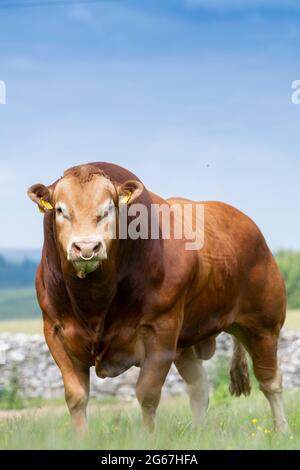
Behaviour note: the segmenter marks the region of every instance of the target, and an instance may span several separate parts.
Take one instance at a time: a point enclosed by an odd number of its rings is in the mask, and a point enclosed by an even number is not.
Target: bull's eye
[[[69,220],[69,216],[67,208],[66,209],[65,204],[61,203],[58,203],[55,208],[55,211],[56,215],[60,221],[63,219]]]
[[[109,211],[107,210],[105,211],[100,215],[97,217],[97,221],[98,223],[102,221],[104,219],[109,215]]]

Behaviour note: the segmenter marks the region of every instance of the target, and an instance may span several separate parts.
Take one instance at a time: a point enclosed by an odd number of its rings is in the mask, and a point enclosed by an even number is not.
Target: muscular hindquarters
[[[280,391],[281,385],[278,380],[278,371],[277,350],[279,333],[284,322],[286,311],[286,294],[283,279],[275,262],[270,252],[267,260],[261,260],[251,269],[239,312],[234,323],[226,331],[235,335],[244,345],[252,358],[253,364],[254,372],[261,386],[264,390],[274,387],[274,383]]]
[[[244,331],[250,331],[254,334],[258,334],[262,331],[268,331],[277,336],[278,336],[284,322],[286,313],[286,291],[282,276],[271,253],[270,253],[267,260],[258,261],[250,271],[243,294],[239,311],[235,320],[235,324],[239,325]]]

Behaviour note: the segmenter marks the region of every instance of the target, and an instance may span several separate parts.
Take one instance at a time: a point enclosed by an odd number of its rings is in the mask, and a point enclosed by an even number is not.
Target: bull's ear
[[[49,189],[49,188],[42,184],[35,184],[28,189],[27,193],[30,199],[38,205],[40,212],[44,213],[45,212],[53,210],[53,207],[51,203],[51,193]]]
[[[144,189],[144,187],[142,183],[136,180],[129,180],[124,183],[118,188],[119,200],[119,204],[132,204],[142,193]]]

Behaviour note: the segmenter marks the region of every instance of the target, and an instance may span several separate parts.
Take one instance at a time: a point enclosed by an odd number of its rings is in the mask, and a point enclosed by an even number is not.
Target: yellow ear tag
[[[119,201],[121,205],[122,204],[127,204],[129,201],[131,197],[132,193],[130,192],[128,192],[128,194],[121,196]]]
[[[41,197],[40,201],[43,207],[44,208],[39,207],[40,212],[45,213],[43,212],[48,211],[53,210],[53,206],[47,201],[42,198]]]

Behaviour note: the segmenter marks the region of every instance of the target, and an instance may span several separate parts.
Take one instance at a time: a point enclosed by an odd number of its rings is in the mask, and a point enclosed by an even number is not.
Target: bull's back
[[[231,205],[222,202],[214,201],[202,201],[196,202],[188,199],[176,197],[167,199],[168,204],[178,204],[182,205],[189,204],[195,205],[200,203],[204,208],[204,244],[199,251],[200,255],[211,255],[212,258],[222,258],[227,255],[237,259],[241,255],[245,264],[251,263],[256,256],[270,257],[270,252],[263,235],[255,223],[245,214]],[[196,216],[195,209],[192,216]]]
[[[285,291],[283,282],[277,266],[261,232],[255,223],[246,215],[237,209],[227,204],[220,202],[209,201],[200,203],[204,205],[204,245],[198,252],[198,275],[190,286],[188,293],[185,312],[185,319],[181,336],[182,343],[192,337],[202,339],[225,329],[235,322],[240,314],[246,310],[260,312],[265,311],[268,319],[275,323],[282,324],[285,298]],[[193,203],[187,199],[173,198],[167,201],[171,204]],[[264,313],[256,321],[264,321]]]

